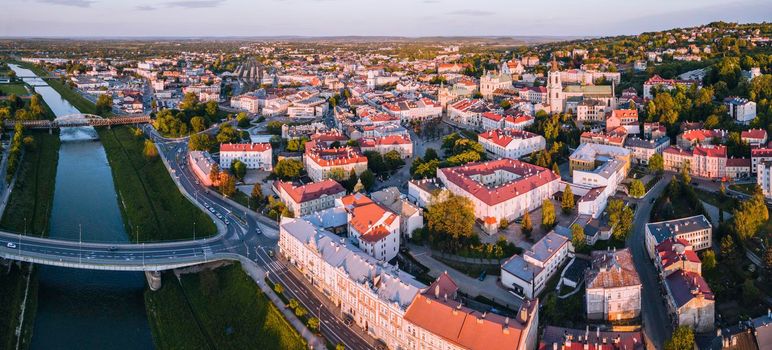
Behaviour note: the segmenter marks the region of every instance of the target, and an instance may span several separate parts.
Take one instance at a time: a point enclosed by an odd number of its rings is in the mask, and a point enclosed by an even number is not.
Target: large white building
[[[495,72],[485,72],[487,73],[480,77],[480,92],[483,97],[487,100],[491,100],[493,97],[493,92],[498,89],[512,89],[512,80],[511,75]]]
[[[706,249],[711,247],[712,237],[712,226],[708,219],[703,215],[682,218],[666,221],[650,223],[646,224],[645,229],[646,235],[645,240],[647,251],[651,259],[656,259],[656,254],[655,249],[657,245],[668,239],[674,238],[679,239],[684,239],[692,246],[694,251]]]
[[[421,98],[414,101],[409,100],[392,103],[384,103],[383,106],[384,110],[388,113],[399,118],[404,123],[412,121],[412,120],[421,121],[441,116],[443,111],[442,106],[440,103],[428,98]]]
[[[230,168],[231,164],[234,160],[239,160],[245,164],[248,169],[258,169],[268,171],[272,171],[272,148],[270,143],[236,144],[229,143],[220,145],[220,169],[226,169]]]
[[[352,169],[357,175],[361,175],[367,168],[367,158],[358,151],[350,147],[326,148],[319,142],[313,140],[306,143],[305,147],[304,162],[304,166],[310,178],[315,181],[321,181],[325,179],[330,178],[330,174],[338,169],[347,179]]]
[[[318,182],[313,182],[300,186],[296,186],[290,182],[278,181],[274,181],[274,191],[278,194],[279,198],[296,217],[305,216],[325,209],[334,207],[336,203],[335,200],[342,197],[346,194],[346,190],[336,181],[329,179]]]
[[[559,269],[561,265],[569,255],[569,243],[568,238],[551,231],[521,255],[514,255],[501,265],[501,282],[504,287],[512,290],[528,298],[535,298],[543,289],[546,283]]]
[[[640,316],[641,308],[641,293],[642,285],[629,249],[625,248],[620,250],[606,251],[592,251],[592,267],[585,272],[586,294],[586,307],[588,319],[616,321],[626,319],[632,319]]]
[[[535,119],[531,116],[523,114],[515,115],[507,115],[490,112],[486,112],[481,114],[481,124],[483,130],[504,129],[513,129],[522,130],[528,126],[532,125]]]
[[[729,97],[724,100],[725,105],[728,107],[728,115],[738,123],[744,124],[748,124],[756,118],[756,103],[743,98],[735,97]]]
[[[478,141],[483,147],[487,151],[499,157],[517,159],[523,156],[545,149],[546,145],[546,141],[544,137],[527,131],[514,129],[492,129],[478,135]]]
[[[400,243],[400,217],[390,210],[374,202],[370,198],[358,193],[340,198],[340,203],[347,212],[348,236],[352,243],[376,259],[384,261],[389,261],[397,255]]]
[[[368,137],[359,139],[360,149],[361,152],[374,151],[382,155],[383,155],[391,151],[397,151],[400,155],[402,159],[408,158],[413,155],[413,143],[409,135],[410,134],[395,134],[379,137]]]
[[[757,170],[756,174],[757,178],[757,184],[760,186],[765,197],[772,198],[772,162],[766,161],[767,162],[762,162],[757,165]]]
[[[373,258],[346,240],[326,231],[319,229],[303,219],[282,218],[278,245],[280,254],[307,279],[310,285],[319,290],[359,327],[373,337],[382,341],[391,349],[420,350],[451,350],[474,349],[507,350],[535,350],[538,324],[538,300],[526,301],[517,313],[517,317],[510,319],[490,313],[484,314],[465,307],[458,301],[456,284],[445,273],[428,287],[396,267]]]
[[[475,207],[475,216],[486,224],[491,223],[497,225],[503,219],[511,221],[521,216],[526,212],[533,210],[541,206],[543,200],[550,197],[558,190],[559,178],[555,173],[548,169],[509,158],[485,162],[473,163],[456,167],[438,169],[437,177],[450,192],[470,199]]]
[[[688,166],[692,175],[707,178],[721,178],[727,176],[727,150],[725,146],[696,146],[690,150],[686,150],[681,148],[672,146],[665,149],[663,153],[664,167],[665,171],[680,171],[684,166]]]

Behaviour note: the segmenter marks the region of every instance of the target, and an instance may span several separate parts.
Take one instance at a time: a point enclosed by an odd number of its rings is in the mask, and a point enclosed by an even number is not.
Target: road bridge
[[[125,125],[149,123],[152,119],[147,115],[140,115],[124,116],[108,118],[104,118],[100,116],[91,114],[71,114],[59,117],[53,120],[16,120],[10,119],[4,121],[3,126],[7,129],[12,129],[17,123],[21,123],[26,129],[46,129],[51,130],[56,128],[69,127],[80,127],[84,126],[101,127],[105,126],[109,127],[117,125]]]

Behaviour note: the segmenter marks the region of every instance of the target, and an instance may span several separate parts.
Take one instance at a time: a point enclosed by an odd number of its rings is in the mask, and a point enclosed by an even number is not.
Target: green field
[[[53,198],[60,143],[58,134],[49,134],[45,132],[33,132],[29,134],[35,138],[35,146],[24,153],[18,173],[16,182],[3,216],[0,225],[4,229],[17,232],[24,232],[26,223],[26,232],[33,235],[42,236],[47,234]]]
[[[136,241],[139,234],[139,241],[157,241],[191,239],[195,228],[196,237],[212,236],[217,232],[212,219],[180,193],[160,158],[148,159],[143,154],[144,138],[134,136],[132,127],[124,126],[110,129],[100,128],[98,132],[108,157],[117,191],[124,220],[132,241]]]
[[[13,83],[11,84],[0,84],[0,92],[2,92],[2,95],[9,95],[14,94],[18,96],[30,95],[26,88],[25,84],[19,83]]]
[[[244,273],[239,265],[235,264],[212,271],[205,271],[198,274],[183,275],[179,283],[173,274],[163,274],[163,288],[156,292],[145,291],[146,306],[156,348],[163,349],[306,349],[305,341],[284,318],[280,311],[275,307],[259,289],[253,280]]]
[[[15,331],[20,321],[20,306],[24,300],[27,283],[27,278],[32,278],[29,285],[29,291],[27,294],[27,301],[24,321],[25,327],[22,328],[21,344],[18,349],[27,349],[32,335],[32,324],[34,324],[34,318],[37,305],[37,291],[39,286],[35,271],[30,271],[31,265],[26,263],[21,265],[14,264],[7,268],[4,267],[0,273],[0,296],[2,296],[2,303],[0,303],[0,322],[0,348],[5,349],[15,349],[17,339]]]

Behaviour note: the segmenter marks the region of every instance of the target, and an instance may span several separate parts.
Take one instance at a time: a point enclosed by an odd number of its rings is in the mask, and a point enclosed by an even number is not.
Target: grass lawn
[[[96,114],[96,108],[95,104],[90,101],[82,96],[77,92],[68,86],[64,84],[60,79],[45,79],[48,84],[58,92],[59,92],[62,97],[67,100],[82,113]]]
[[[694,189],[699,199],[707,203],[722,209],[725,212],[730,213],[739,205],[739,201],[735,199],[728,196],[721,198],[721,194],[708,192],[700,189]]]
[[[27,303],[24,320],[25,327],[22,327],[22,333],[20,349],[25,349],[29,348],[34,320],[37,304],[37,297],[38,283],[35,272],[30,270],[31,265],[26,263],[22,265],[14,264],[7,268],[3,268],[0,272],[0,295],[2,295],[2,303],[0,303],[0,322],[0,348],[5,349],[15,349],[17,340],[15,333],[20,321],[20,306],[24,300],[27,283],[27,278],[32,278],[29,285],[29,291],[27,294]]]
[[[194,228],[197,238],[216,234],[216,228],[210,217],[184,197],[175,184],[160,158],[149,160],[143,155],[144,137],[134,137],[133,128],[125,126],[110,129],[100,128],[98,132],[108,157],[119,198],[124,220],[132,241],[137,241],[137,231],[139,231],[139,241],[157,241],[187,239],[193,238]]]
[[[259,289],[253,280],[244,273],[240,265],[236,264],[197,274],[182,275],[181,284],[170,274],[164,275],[163,288],[156,292],[147,291],[145,295],[147,309],[156,346],[160,349],[201,349],[205,348],[230,349],[302,349],[307,347],[303,339],[284,318],[280,312]]]
[[[29,95],[29,93],[26,88],[24,84],[20,83],[14,83],[10,84],[0,84],[0,91],[4,95],[9,95],[14,94],[18,96]]]
[[[51,135],[44,131],[27,133],[35,138],[35,148],[28,150],[23,155],[14,189],[11,195],[0,224],[2,228],[10,231],[25,232],[25,217],[26,219],[26,232],[33,235],[42,236],[47,235],[54,191],[60,143],[58,134]]]
[[[752,195],[756,185],[755,183],[748,183],[744,184],[733,184],[729,186],[730,189],[751,195]]]

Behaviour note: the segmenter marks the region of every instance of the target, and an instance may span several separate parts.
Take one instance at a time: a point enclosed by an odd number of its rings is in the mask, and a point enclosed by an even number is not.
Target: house
[[[766,130],[762,129],[752,129],[746,130],[741,132],[741,141],[748,143],[752,147],[758,148],[766,145],[768,140],[767,134]]]
[[[757,170],[756,175],[757,183],[761,189],[765,197],[772,200],[772,161],[764,161],[757,164]]]
[[[696,146],[690,150],[686,150],[682,148],[670,146],[663,151],[664,170],[677,172],[687,165],[691,174],[698,177],[719,179],[727,176],[727,150],[725,146]]]
[[[757,173],[757,169],[759,164],[763,162],[772,161],[772,148],[764,147],[759,148],[751,148],[751,172],[755,174]]]
[[[569,156],[569,167],[571,172],[577,171],[594,171],[599,170],[611,160],[616,160],[622,163],[623,167],[623,173],[626,175],[630,167],[631,159],[631,151],[625,148],[617,146],[607,145],[592,143],[583,143]],[[573,176],[575,180],[578,176],[574,174]]]
[[[273,187],[279,198],[296,217],[302,217],[335,206],[335,200],[342,197],[346,194],[346,190],[335,180],[328,179],[322,181],[309,183],[301,186],[296,186],[289,182],[280,181],[275,181]]]
[[[487,151],[499,157],[517,159],[535,152],[545,149],[546,145],[546,141],[544,137],[530,132],[516,129],[492,129],[478,135],[478,141],[483,147]]]
[[[412,203],[403,196],[396,187],[389,187],[370,194],[371,199],[377,203],[387,208],[400,216],[400,231],[403,237],[411,238],[414,230],[424,227],[423,216],[423,210]]]
[[[624,147],[632,152],[632,161],[637,164],[642,165],[647,165],[649,160],[655,154],[662,154],[670,145],[670,138],[667,136],[663,136],[656,139],[642,139],[635,137],[626,138]]]
[[[621,126],[624,127],[628,134],[640,134],[640,126],[638,120],[638,111],[635,109],[618,109],[612,111],[605,120],[606,124],[606,131],[609,132]]]
[[[504,287],[513,290],[517,293],[531,299],[536,297],[543,289],[546,283],[558,270],[569,254],[569,243],[568,238],[551,231],[521,255],[515,255],[511,257],[501,265],[501,282]]]
[[[648,254],[651,259],[656,259],[656,253],[655,249],[657,245],[669,239],[673,238],[686,240],[695,251],[703,250],[711,247],[712,241],[712,226],[708,219],[703,215],[695,216],[664,221],[659,222],[647,223],[645,227],[645,242]]]
[[[303,157],[304,162],[304,166],[310,178],[315,181],[321,181],[332,176],[343,176],[348,177],[352,170],[359,176],[367,169],[367,158],[357,150],[351,147],[332,147],[328,148],[324,146],[325,142],[321,140],[313,140],[306,142],[305,149],[305,153]]]
[[[512,88],[512,80],[511,75],[503,73],[488,71],[484,75],[480,77],[480,83],[479,87],[480,92],[484,99],[488,100],[492,100],[493,96],[493,92],[498,89],[507,89]]]
[[[408,197],[418,206],[422,208],[428,208],[434,201],[435,196],[439,197],[440,202],[445,198],[449,192],[437,178],[426,179],[410,180],[408,183]]]
[[[475,217],[484,222],[493,220],[496,224],[502,220],[511,221],[521,216],[527,211],[533,210],[541,206],[543,200],[552,196],[558,189],[559,177],[548,169],[516,160],[506,158],[498,160],[468,164],[462,166],[438,169],[437,177],[450,192],[470,199],[475,209]]]
[[[663,78],[658,75],[654,75],[646,81],[643,85],[643,95],[644,99],[652,99],[655,97],[651,90],[654,88],[662,90],[669,91],[676,88],[676,86],[683,86],[688,88],[693,85],[700,87],[701,83],[695,80],[688,80],[666,79]]]
[[[543,332],[538,350],[615,350],[619,349],[634,350],[642,350],[646,349],[645,339],[641,331],[633,331],[629,332],[617,331],[601,331],[599,326],[595,331],[590,330],[589,326],[584,329],[571,329],[552,326],[548,325]]]
[[[591,320],[604,320],[615,321],[638,318],[641,313],[641,296],[642,284],[638,274],[629,248],[617,250],[592,251],[592,267],[585,272],[587,317]]]
[[[238,160],[245,164],[247,169],[258,169],[268,171],[272,171],[272,147],[270,143],[253,143],[239,144],[227,143],[220,145],[220,169],[226,169],[230,168],[233,161]]]
[[[677,144],[679,147],[688,149],[696,145],[703,145],[701,146],[713,145],[715,140],[723,141],[727,139],[729,133],[725,130],[713,129],[714,130],[700,129],[691,129],[685,131],[677,136]]]
[[[217,185],[210,180],[210,173],[214,165],[217,165],[209,153],[205,151],[190,151],[188,155],[188,163],[192,171],[200,183],[207,187]]]
[[[397,255],[400,242],[400,217],[393,212],[380,205],[363,195],[358,193],[339,198],[340,205],[348,212],[348,236],[353,244],[377,260],[390,261]]]
[[[728,109],[728,115],[738,123],[743,124],[748,124],[756,118],[756,103],[747,99],[736,97],[728,97],[723,100]]]
[[[671,237],[656,245],[656,252],[655,265],[663,278],[672,273],[678,270],[682,270],[701,274],[701,262],[695,251],[692,249],[692,245],[686,239],[682,238]]]
[[[409,134],[401,134],[397,135],[392,135],[377,137],[359,138],[360,152],[374,151],[382,155],[384,155],[391,151],[397,151],[402,159],[409,158],[413,155],[413,144]]]
[[[669,312],[679,326],[688,326],[692,328],[697,332],[710,332],[714,330],[715,310],[715,297],[708,284],[702,276],[698,273],[682,270],[678,270],[664,277],[664,286],[667,294],[666,298]]]

